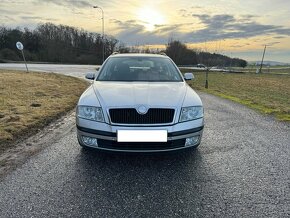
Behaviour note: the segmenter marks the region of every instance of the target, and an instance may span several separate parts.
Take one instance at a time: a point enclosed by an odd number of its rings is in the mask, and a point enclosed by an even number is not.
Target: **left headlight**
[[[185,107],[181,109],[181,113],[180,115],[179,122],[184,122],[193,120],[198,119],[203,117],[203,107],[201,106],[196,106],[192,107]]]
[[[102,109],[101,107],[81,106],[78,106],[77,109],[77,116],[80,118],[91,120],[99,122],[104,122],[104,118],[103,114]]]

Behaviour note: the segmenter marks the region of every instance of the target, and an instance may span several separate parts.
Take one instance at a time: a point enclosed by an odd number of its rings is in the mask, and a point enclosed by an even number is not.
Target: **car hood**
[[[187,85],[183,82],[163,82],[161,83],[153,82],[103,82],[95,81],[93,85],[96,94],[102,106],[109,107],[130,107],[138,105],[147,105],[151,107],[174,107],[181,106],[187,91]]]

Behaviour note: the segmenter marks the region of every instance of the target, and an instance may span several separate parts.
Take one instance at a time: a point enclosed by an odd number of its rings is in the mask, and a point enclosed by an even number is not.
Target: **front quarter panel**
[[[184,99],[184,101],[182,107],[198,106],[202,106],[203,105],[201,100],[199,96],[191,87],[187,85],[186,95]]]
[[[100,107],[100,104],[97,98],[93,88],[93,85],[90,85],[87,89],[81,96],[78,102],[78,105],[84,105],[91,106]]]

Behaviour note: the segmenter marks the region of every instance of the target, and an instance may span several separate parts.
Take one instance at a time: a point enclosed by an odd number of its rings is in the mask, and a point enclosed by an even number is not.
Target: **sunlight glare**
[[[161,13],[151,8],[143,8],[138,11],[138,19],[145,23],[143,25],[147,31],[154,31],[156,25],[164,24],[165,22],[165,20]]]

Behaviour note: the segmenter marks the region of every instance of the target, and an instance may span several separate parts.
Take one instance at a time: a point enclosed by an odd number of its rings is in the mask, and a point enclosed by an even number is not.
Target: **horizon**
[[[250,61],[259,61],[262,57],[264,46],[267,45],[265,60],[290,63],[290,3],[285,0],[276,0],[275,5],[275,10],[273,10],[273,3],[269,0],[262,0],[258,2],[253,2],[246,0],[241,3],[239,1],[231,2],[207,0],[197,4],[184,0],[179,2],[171,1],[147,1],[145,6],[143,2],[126,0],[119,3],[115,0],[109,0],[105,2],[99,1],[83,0],[79,1],[69,0],[58,1],[54,0],[24,0],[1,0],[0,5],[0,25],[12,28],[16,27],[34,29],[38,24],[48,22],[81,28],[87,31],[101,33],[102,29],[101,11],[92,7],[96,4],[104,10],[105,34],[113,36],[128,46],[148,46],[154,48],[162,48],[171,39],[175,39],[187,44],[188,48],[195,48],[214,53],[219,53],[234,58],[240,58]]]

